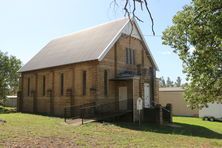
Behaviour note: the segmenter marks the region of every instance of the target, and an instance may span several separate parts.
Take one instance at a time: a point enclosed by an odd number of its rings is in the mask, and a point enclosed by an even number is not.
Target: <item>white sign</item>
[[[142,110],[143,108],[143,100],[139,97],[137,100],[137,110]]]

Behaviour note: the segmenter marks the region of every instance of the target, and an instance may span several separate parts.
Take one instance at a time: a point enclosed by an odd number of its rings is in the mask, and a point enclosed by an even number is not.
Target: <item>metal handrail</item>
[[[67,105],[64,109],[64,117],[65,123],[68,116],[68,112],[70,113],[70,117],[73,118],[79,117],[82,118],[82,123],[84,118],[92,118],[92,117],[96,119],[100,118],[104,118],[111,115],[116,115],[120,113],[123,113],[127,111],[132,111],[133,105],[133,100],[129,99],[121,101],[116,101],[105,103],[92,105],[86,104],[76,106],[71,106],[67,107]],[[121,104],[126,105],[126,108],[122,110],[118,108],[121,106]],[[75,113],[71,114],[73,109]],[[74,116],[72,115],[74,114]],[[87,106],[88,105],[90,106]]]
[[[158,105],[160,105],[162,109],[170,113],[170,110],[166,109],[165,107],[160,104]],[[152,100],[150,101],[153,103],[155,104],[153,105],[157,104],[159,104],[154,101]]]
[[[170,110],[169,110],[164,107],[162,107],[162,109],[170,113]]]
[[[63,108],[65,108],[78,107],[90,104],[97,103],[95,102],[91,102],[89,103],[82,104],[80,105],[76,105],[66,106]]]

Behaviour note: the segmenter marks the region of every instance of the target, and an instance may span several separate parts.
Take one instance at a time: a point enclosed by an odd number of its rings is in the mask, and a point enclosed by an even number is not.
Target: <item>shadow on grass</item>
[[[153,132],[165,134],[183,135],[187,136],[191,136],[207,138],[214,139],[222,139],[222,134],[215,132],[207,128],[201,126],[186,124],[177,123],[173,123],[174,127],[166,125],[159,126],[155,124],[146,124],[144,123],[139,126],[138,124],[132,123],[126,123],[120,122],[118,123],[112,123],[114,124],[121,127],[125,128],[147,132]]]

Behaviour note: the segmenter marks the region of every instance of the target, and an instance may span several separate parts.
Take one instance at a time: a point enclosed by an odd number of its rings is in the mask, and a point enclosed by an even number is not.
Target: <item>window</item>
[[[128,48],[126,48],[126,64],[135,64],[135,50]]]
[[[133,51],[133,58],[132,56],[133,63],[131,63],[135,65],[135,50],[131,50]]]
[[[126,64],[130,64],[131,62],[131,52],[130,48],[126,48]]]
[[[46,80],[44,75],[43,77],[43,81],[42,86],[43,84],[42,89],[42,93],[44,97],[45,95],[45,82]]]
[[[129,59],[129,64],[132,64],[132,51],[133,50],[129,49],[129,57],[130,61]]]
[[[126,64],[128,64],[128,48],[126,48]]]
[[[64,94],[64,75],[63,72],[60,76],[60,91],[62,97]]]
[[[28,78],[28,84],[27,95],[30,96],[30,78]]]
[[[104,72],[104,96],[108,96],[108,71],[106,69]]]
[[[84,97],[86,94],[86,71],[83,71],[82,84],[82,93]]]

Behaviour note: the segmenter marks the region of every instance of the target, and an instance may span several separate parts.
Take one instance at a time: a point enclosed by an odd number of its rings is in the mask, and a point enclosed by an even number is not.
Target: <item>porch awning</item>
[[[141,77],[137,76],[132,76],[134,77],[118,77],[110,79],[110,81],[125,81],[133,79],[139,79]]]

